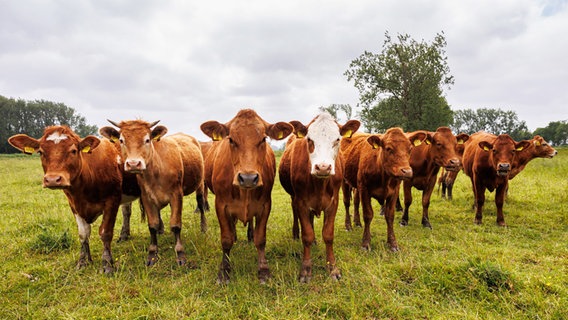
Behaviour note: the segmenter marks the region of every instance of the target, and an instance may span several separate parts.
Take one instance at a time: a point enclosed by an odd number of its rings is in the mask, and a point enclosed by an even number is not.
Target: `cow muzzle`
[[[315,164],[312,169],[312,175],[319,178],[327,178],[331,175],[333,174],[333,168],[331,164],[321,163],[317,164]]]
[[[410,167],[406,168],[401,168],[396,177],[401,180],[407,180],[412,178],[413,174],[412,168]]]
[[[448,171],[459,171],[460,169],[460,160],[458,159],[452,159],[450,160],[449,160],[447,165],[443,168]]]
[[[70,187],[70,184],[69,179],[60,174],[45,174],[43,180],[43,187],[53,189],[61,189]]]
[[[511,169],[511,167],[509,163],[499,163],[497,167],[497,175],[500,176],[507,176],[509,173]]]
[[[140,173],[146,169],[146,166],[144,161],[140,159],[127,159],[125,162],[125,171],[133,173]]]
[[[237,175],[237,179],[238,185],[240,188],[247,189],[251,189],[256,188],[260,186],[260,177],[258,173],[238,173]]]

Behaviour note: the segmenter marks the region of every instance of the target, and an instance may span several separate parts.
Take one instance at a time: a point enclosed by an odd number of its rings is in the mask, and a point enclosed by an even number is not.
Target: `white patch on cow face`
[[[311,166],[311,173],[314,175],[320,175],[318,168],[326,167],[330,168],[329,174],[331,175],[335,174],[335,162],[339,149],[339,144],[341,137],[337,123],[329,114],[324,113],[319,115],[309,126],[306,138],[313,143],[313,151],[309,155]]]
[[[68,139],[68,136],[59,132],[54,132],[46,138],[46,141],[52,141],[56,144],[57,144],[62,141]]]
[[[75,215],[76,220],[78,228],[78,232],[81,243],[88,242],[90,236],[91,230],[91,225],[84,220],[83,218],[78,215]]]

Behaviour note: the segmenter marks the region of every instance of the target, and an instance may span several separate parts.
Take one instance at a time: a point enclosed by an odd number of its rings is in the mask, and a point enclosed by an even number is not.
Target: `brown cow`
[[[231,267],[229,259],[229,254],[235,240],[235,225],[237,219],[247,224],[255,222],[254,229],[254,241],[258,254],[258,276],[261,283],[266,282],[270,276],[268,265],[265,254],[266,236],[266,226],[271,208],[271,193],[276,172],[274,153],[267,142],[267,138],[279,140],[285,138],[294,130],[290,123],[282,122],[271,124],[260,118],[256,112],[250,109],[239,110],[235,117],[225,124],[214,121],[207,121],[201,125],[201,130],[215,141],[206,160],[206,169],[205,178],[207,185],[215,195],[215,207],[220,226],[223,255],[216,282],[224,284],[229,283]]]
[[[203,161],[198,140],[182,133],[164,137],[167,132],[167,128],[163,126],[156,126],[158,121],[151,123],[140,120],[130,120],[112,124],[120,129],[119,131],[112,127],[104,127],[100,129],[100,134],[113,141],[119,141],[121,145],[125,171],[137,174],[137,180],[141,190],[141,200],[147,217],[151,240],[146,264],[150,266],[154,265],[158,258],[158,251],[157,234],[160,228],[160,210],[169,204],[171,208],[170,227],[176,239],[175,249],[177,256],[178,265],[185,265],[187,261],[181,238],[183,196],[196,192],[200,209],[202,212],[203,178]]]
[[[558,152],[551,146],[539,135],[536,135],[531,139],[527,141],[531,144],[519,152],[517,154],[516,160],[513,164],[513,166],[509,175],[509,180],[513,179],[517,175],[523,170],[530,161],[536,158],[553,158]]]
[[[356,187],[360,195],[363,212],[364,228],[362,246],[365,250],[370,250],[370,224],[374,216],[371,204],[371,198],[375,198],[384,208],[385,218],[387,225],[387,244],[392,251],[398,251],[398,246],[394,233],[393,225],[395,205],[398,198],[400,184],[403,179],[408,179],[412,177],[412,169],[409,163],[410,152],[413,145],[419,145],[426,137],[426,133],[420,132],[407,135],[399,128],[391,128],[384,134],[380,135],[358,134],[349,139],[341,139],[341,151],[345,156],[345,164],[344,177],[346,182],[352,187]]]
[[[508,187],[509,175],[516,160],[517,154],[523,149],[529,147],[530,143],[527,141],[515,142],[508,134],[502,134],[498,136],[484,132],[479,132],[470,136],[470,138],[465,144],[465,148],[463,158],[463,169],[465,174],[470,177],[474,193],[476,210],[475,223],[482,224],[482,211],[485,200],[485,190],[492,192],[496,189],[495,200],[497,211],[497,224],[500,226],[506,226],[503,213],[503,206],[506,191]]]
[[[309,282],[312,276],[311,247],[315,239],[313,224],[314,215],[319,217],[322,211],[324,212],[324,224],[322,228],[322,235],[326,248],[326,266],[332,278],[336,280],[341,278],[340,270],[336,266],[336,262],[333,249],[335,215],[337,211],[340,187],[343,180],[343,165],[341,156],[338,156],[339,146],[341,137],[349,137],[359,128],[360,124],[358,120],[351,120],[341,126],[327,113],[323,113],[315,117],[307,126],[297,121],[290,122],[294,127],[295,134],[288,139],[279,167],[279,178],[284,189],[291,196],[294,221],[294,233],[298,232],[298,219],[301,223],[302,239],[304,247],[302,265],[299,276],[300,282]]]
[[[109,273],[114,271],[111,245],[116,217],[121,200],[121,192],[122,176],[117,161],[120,157],[118,152],[112,144],[105,140],[100,140],[94,136],[88,136],[82,139],[67,126],[52,126],[46,128],[42,137],[37,140],[24,134],[13,135],[8,140],[11,145],[27,154],[39,153],[44,172],[43,186],[52,189],[62,189],[67,198],[77,224],[81,247],[80,256],[76,267],[80,268],[92,262],[89,243],[92,223],[102,214],[102,221],[98,232],[103,243],[102,266],[104,272]]]
[[[439,170],[443,168],[447,171],[459,171],[461,164],[460,158],[456,151],[459,140],[462,144],[470,137],[463,133],[455,136],[448,127],[440,127],[434,132],[428,133],[428,137],[425,143],[412,149],[410,156],[410,164],[412,168],[413,177],[403,182],[404,198],[404,211],[400,224],[404,226],[408,225],[409,215],[409,208],[412,203],[412,187],[422,191],[422,225],[431,229],[432,227],[429,221],[429,209],[430,199],[436,183]]]

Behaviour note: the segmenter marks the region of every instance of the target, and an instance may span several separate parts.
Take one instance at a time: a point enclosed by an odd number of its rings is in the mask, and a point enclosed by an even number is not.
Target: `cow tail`
[[[140,199],[139,204],[141,215],[141,222],[145,222],[146,218],[146,216],[143,204],[141,200]]]

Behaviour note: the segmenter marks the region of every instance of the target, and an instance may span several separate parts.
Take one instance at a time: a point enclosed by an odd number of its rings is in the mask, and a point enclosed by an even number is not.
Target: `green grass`
[[[535,159],[511,184],[504,210],[508,228],[496,227],[494,194],[488,194],[482,226],[474,225],[473,197],[469,180],[463,173],[458,176],[452,203],[434,194],[429,215],[434,230],[424,229],[420,223],[420,194],[415,190],[409,227],[394,226],[401,252],[392,253],[385,247],[386,233],[384,218],[378,215],[378,204],[374,203],[376,214],[372,227],[372,252],[360,250],[362,228],[347,233],[343,227],[344,211],[341,203],[336,222],[335,252],[343,277],[338,283],[328,278],[324,264],[325,249],[321,240],[322,219],[315,220],[319,243],[312,250],[314,267],[312,280],[308,285],[297,282],[302,248],[301,242],[292,240],[290,200],[277,181],[273,194],[273,209],[268,223],[267,254],[273,278],[265,285],[259,285],[256,274],[256,248],[246,241],[246,231],[242,224],[238,225],[239,239],[231,253],[233,268],[231,283],[226,286],[215,285],[221,254],[218,224],[214,212],[208,214],[209,231],[203,235],[199,230],[199,215],[193,214],[194,196],[185,198],[182,236],[189,259],[197,263],[196,270],[175,266],[174,241],[169,231],[159,237],[160,259],[155,267],[147,268],[144,264],[149,237],[146,224],[139,221],[139,209],[134,205],[131,240],[113,244],[116,272],[112,277],[100,273],[102,246],[97,234],[100,219],[94,224],[91,245],[94,263],[82,270],[75,270],[80,248],[75,221],[63,193],[41,188],[42,171],[38,157],[0,156],[0,262],[0,305],[0,319],[84,319],[88,318],[147,319],[314,319],[322,318],[393,319],[564,319],[568,312],[568,149],[560,149],[556,159]],[[119,214],[115,234],[117,240],[122,220]],[[164,209],[163,216],[167,219],[169,213]]]

